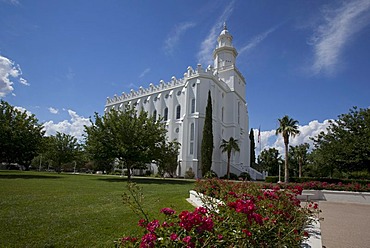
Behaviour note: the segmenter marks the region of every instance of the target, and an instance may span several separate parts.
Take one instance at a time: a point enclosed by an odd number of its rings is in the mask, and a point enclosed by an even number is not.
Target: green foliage
[[[217,173],[212,170],[208,171],[204,176],[204,178],[210,179],[213,178],[218,178],[218,177]]]
[[[298,130],[298,126],[299,122],[298,121],[293,119],[286,115],[282,118],[278,119],[279,123],[279,127],[276,130],[276,135],[281,134],[284,140],[285,150],[285,162],[284,177],[284,181],[287,182],[289,181],[289,174],[288,157],[289,159],[288,153],[289,149],[288,144],[289,146],[289,140],[290,136],[294,137],[297,135],[299,135],[300,131]]]
[[[174,177],[176,173],[177,165],[178,167],[177,160],[179,154],[180,144],[180,143],[175,140],[176,141],[168,142],[163,141],[161,145],[159,154],[158,154],[156,162],[157,162],[159,175],[163,176],[166,172],[170,177]]]
[[[28,115],[25,110],[22,112],[18,110],[5,101],[1,100],[0,105],[0,163],[17,163],[20,165],[30,165],[33,158],[37,155],[42,138],[44,134],[43,127],[39,124],[35,115]]]
[[[227,141],[223,139],[221,144],[220,147],[222,152],[225,153],[226,151],[227,155],[227,179],[230,179],[230,170],[231,156],[232,152],[236,151],[239,152],[240,150],[238,143],[238,140],[233,138],[234,137],[230,137],[228,141]]]
[[[184,177],[186,178],[184,179],[194,179],[195,178],[195,174],[192,169],[193,168],[189,168],[185,173]]]
[[[370,180],[356,179],[351,179],[335,178],[315,177],[291,177],[290,180],[291,183],[299,183],[316,182],[320,182],[330,184],[358,184],[363,186],[367,186],[370,184]],[[278,177],[276,176],[267,176],[265,180],[266,183],[277,183],[278,181]]]
[[[205,115],[205,120],[204,124],[202,140],[201,147],[201,164],[202,176],[205,176],[206,173],[211,170],[212,164],[212,157],[214,145],[213,142],[213,130],[212,109],[212,102],[211,93],[209,90],[208,95],[208,97]]]
[[[349,113],[340,115],[337,120],[331,121],[326,133],[322,132],[318,136],[314,138],[314,149],[311,158],[313,163],[319,170],[321,175],[333,177],[336,170],[339,172],[370,171],[370,109],[359,109],[355,107],[349,110]]]
[[[308,160],[308,154],[309,144],[307,143],[305,143],[300,145],[294,146],[290,146],[289,155],[289,159],[291,164],[296,165],[298,166],[290,166],[290,169],[299,167],[298,168],[298,177],[302,177],[302,169],[303,165],[307,164]],[[292,176],[297,176],[296,170],[293,171],[294,175]]]
[[[278,150],[274,148],[264,149],[259,155],[258,158],[258,163],[257,167],[259,171],[267,171],[269,175],[274,176],[278,176],[279,170],[279,164],[281,165],[283,162]]]
[[[226,174],[219,179],[223,179],[238,180],[239,179],[237,175],[234,173],[229,172],[231,173],[227,174]]]
[[[74,161],[77,157],[77,156],[80,151],[80,146],[78,143],[76,138],[71,135],[57,132],[55,136],[51,136],[45,139],[48,145],[45,154],[45,159],[53,162],[54,169],[59,172],[61,171],[62,165]]]
[[[250,142],[250,167],[254,168],[256,163],[255,145],[254,132],[252,128],[251,128],[249,136]]]
[[[153,117],[149,117],[147,112],[142,111],[138,114],[134,108],[128,108],[124,111],[120,111],[112,110],[103,116],[95,115],[95,120],[90,127],[85,127],[87,135],[86,142],[86,148],[92,158],[96,161],[111,161],[116,159],[126,167],[128,171],[128,177],[131,178],[131,169],[136,168],[142,168],[153,161],[160,160],[160,155],[163,142],[166,140],[166,130],[164,124],[161,120],[157,120]]]
[[[242,172],[239,176],[239,178],[243,178],[241,179],[249,181],[251,180],[251,177],[249,173],[247,172]]]

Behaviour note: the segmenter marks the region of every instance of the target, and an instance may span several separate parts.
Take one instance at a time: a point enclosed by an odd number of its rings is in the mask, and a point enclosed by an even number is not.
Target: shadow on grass
[[[42,175],[38,175],[24,174],[0,174],[0,179],[58,179],[62,177],[60,176]]]
[[[181,185],[190,185],[195,183],[195,181],[178,179],[166,178],[132,178],[131,181],[140,184],[162,184]],[[124,178],[99,178],[98,180],[109,182],[128,182],[127,178],[126,177]]]

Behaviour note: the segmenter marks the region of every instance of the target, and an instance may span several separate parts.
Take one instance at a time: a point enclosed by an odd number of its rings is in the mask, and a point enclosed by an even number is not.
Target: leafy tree
[[[298,136],[300,132],[298,129],[298,121],[293,119],[286,115],[282,118],[278,119],[279,123],[279,127],[276,130],[276,135],[281,134],[282,134],[284,140],[285,150],[285,161],[284,180],[285,182],[289,182],[288,158],[289,158],[288,154],[289,148],[289,140],[290,136],[295,137],[297,134]]]
[[[279,174],[279,166],[281,166],[282,162],[283,162],[278,150],[274,148],[270,148],[268,149],[264,149],[259,155],[257,161],[258,159],[258,167],[259,171],[267,171],[270,176],[278,176]]]
[[[48,159],[54,162],[53,164],[56,171],[60,172],[63,164],[70,163],[76,159],[78,155],[80,150],[80,146],[77,140],[74,136],[67,134],[57,132],[55,136],[50,136],[49,141],[50,146],[48,150],[46,155]]]
[[[230,169],[231,155],[233,151],[235,151],[239,152],[240,150],[238,143],[238,140],[233,138],[234,137],[230,137],[228,141],[227,141],[223,139],[221,144],[220,147],[223,153],[226,152],[228,161],[227,162],[227,179],[230,179]]]
[[[249,136],[250,142],[250,167],[253,167],[254,169],[256,161],[255,146],[254,132],[252,128],[251,128]]]
[[[298,163],[298,176],[301,177],[302,177],[302,166],[307,162],[307,158],[308,154],[309,144],[307,143],[302,144],[297,146],[290,146],[290,156],[294,161]]]
[[[211,170],[212,162],[212,157],[214,145],[213,142],[213,135],[212,114],[212,102],[211,93],[209,90],[208,95],[208,99],[206,109],[204,126],[203,131],[203,135],[201,147],[201,162],[202,176],[205,176],[206,173]]]
[[[165,140],[166,130],[164,124],[161,120],[155,120],[154,116],[149,118],[147,112],[142,111],[138,114],[134,108],[128,108],[124,111],[120,111],[112,110],[103,116],[95,115],[95,120],[90,127],[85,126],[86,134],[86,149],[95,161],[111,161],[116,159],[126,167],[128,171],[128,179],[131,180],[131,169],[137,168],[141,168],[147,164],[158,159],[162,144]]]
[[[39,124],[35,115],[28,115],[25,110],[22,112],[18,110],[5,101],[1,100],[0,105],[0,163],[17,163],[20,165],[30,165],[32,160],[37,154],[44,133],[42,125]]]
[[[348,111],[350,112],[338,116],[338,120],[331,121],[326,133],[321,132],[317,137],[313,138],[314,144],[314,149],[312,153],[312,159],[314,164],[320,169],[322,174],[326,174],[326,176],[333,176],[334,171],[344,172],[365,171],[370,172],[370,109],[360,109],[354,107]]]
[[[158,157],[157,162],[159,174],[163,176],[166,172],[167,173],[172,177],[176,174],[177,164],[177,159],[179,154],[180,144],[180,143],[175,140],[176,141],[168,142],[162,142],[162,146],[160,148],[160,153]]]

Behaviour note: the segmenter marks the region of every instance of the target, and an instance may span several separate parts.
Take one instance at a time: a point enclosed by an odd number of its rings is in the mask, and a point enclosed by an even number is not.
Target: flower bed
[[[340,182],[336,183],[332,183],[316,181],[309,181],[311,182],[295,183],[286,183],[288,184],[283,183],[279,184],[279,187],[284,188],[289,188],[300,187],[305,190],[329,190],[346,191],[365,192],[369,192],[370,190],[370,184],[348,183],[344,183]],[[265,188],[271,188],[276,186],[277,185],[272,183],[263,184],[264,189]]]
[[[163,222],[156,220],[150,221],[142,220],[138,222],[143,229],[143,234],[140,238],[126,237],[122,238],[120,245],[126,247],[299,247],[302,242],[308,235],[304,228],[313,221],[311,217],[318,211],[317,204],[313,203],[302,208],[296,196],[302,192],[302,188],[297,186],[290,189],[282,190],[278,186],[268,190],[262,188],[261,185],[249,183],[233,183],[215,179],[196,182],[196,191],[207,195],[202,199],[206,207],[198,207],[193,212],[185,211],[178,214],[173,210],[166,207],[160,211],[166,216]],[[221,200],[215,202],[209,196]]]

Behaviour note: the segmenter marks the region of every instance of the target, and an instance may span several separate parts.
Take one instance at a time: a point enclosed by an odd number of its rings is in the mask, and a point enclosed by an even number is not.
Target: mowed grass
[[[140,217],[134,214],[128,207],[123,204],[122,197],[123,192],[127,191],[127,180],[118,176],[90,175],[76,175],[28,172],[0,171],[0,247],[114,247],[114,241],[125,235],[137,235],[140,228],[136,225]],[[178,211],[194,209],[186,200],[189,195],[189,190],[193,188],[194,181],[149,178],[134,178],[133,181],[143,188],[144,198],[144,209],[154,216],[158,217],[160,209],[164,207],[171,207]]]

